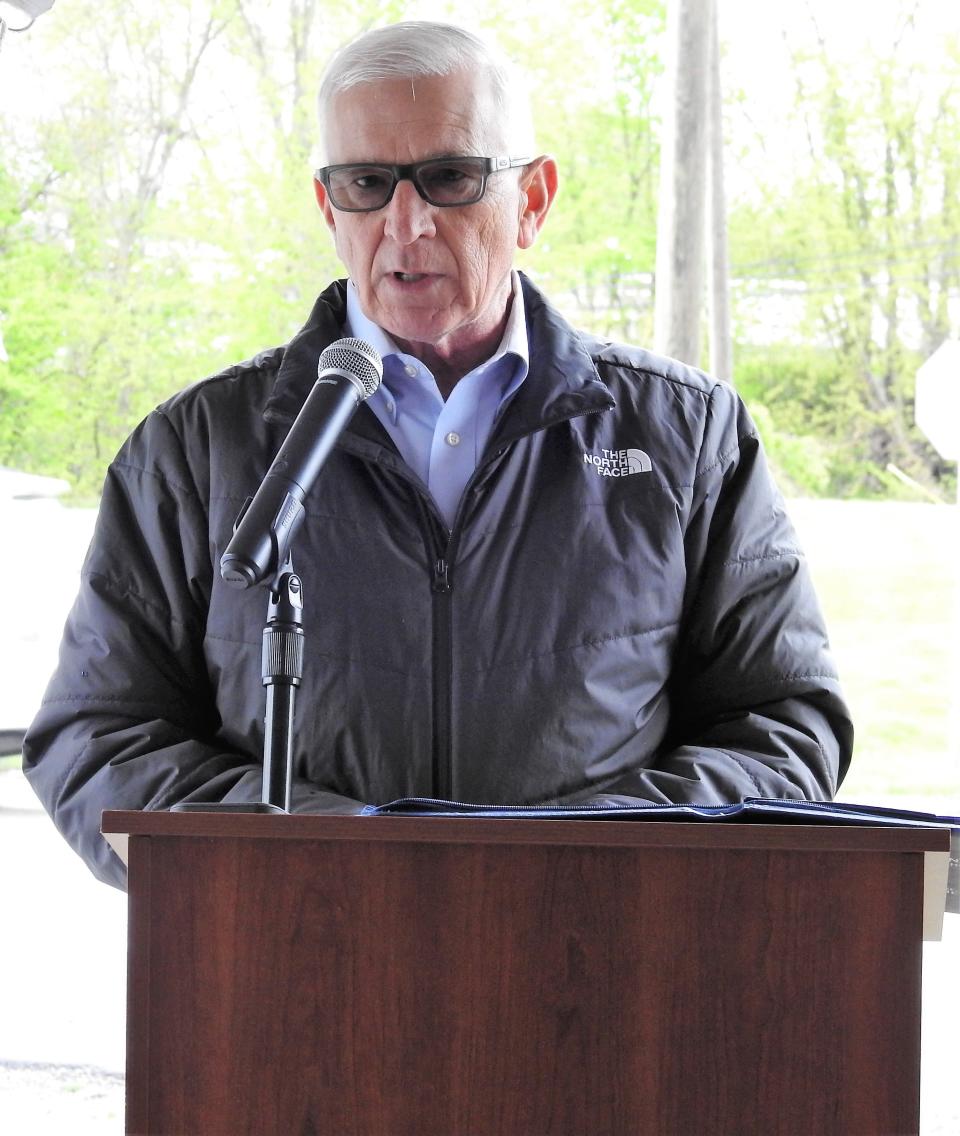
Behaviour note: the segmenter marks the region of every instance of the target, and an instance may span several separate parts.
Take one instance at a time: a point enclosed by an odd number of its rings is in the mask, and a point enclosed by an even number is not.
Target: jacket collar
[[[263,416],[269,422],[292,422],[299,412],[317,377],[317,363],[321,351],[341,337],[346,311],[346,280],[339,280],[334,282],[319,296],[305,325],[284,349],[278,373],[271,393],[265,405]]]
[[[497,441],[504,443],[556,422],[615,406],[613,396],[600,378],[589,351],[578,334],[525,276],[521,274],[530,346],[530,371],[495,431]],[[313,386],[319,354],[331,343],[342,337],[346,314],[346,280],[335,281],[318,297],[307,323],[285,348],[273,390],[264,408],[264,418],[271,422],[292,422]],[[387,436],[369,408],[362,407],[351,421],[348,432],[379,443]]]
[[[609,389],[602,381],[592,358],[582,338],[549,302],[543,293],[521,274],[527,316],[530,351],[529,373],[494,432],[493,441],[504,443],[547,426],[585,414],[615,407],[615,401]]]

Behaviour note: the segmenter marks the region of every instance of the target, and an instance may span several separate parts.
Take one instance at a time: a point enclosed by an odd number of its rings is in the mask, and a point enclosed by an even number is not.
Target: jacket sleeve
[[[174,432],[159,410],[135,431],[108,472],[94,536],[83,567],[80,590],[65,627],[58,664],[24,744],[24,772],[62,834],[101,880],[124,888],[125,869],[99,832],[103,809],[156,810],[187,801],[259,802],[262,782],[262,754],[231,749],[217,739],[221,724],[202,649],[213,567],[205,498],[196,488]],[[299,779],[293,786],[293,809],[300,812],[358,812],[363,804]]]
[[[829,648],[825,626],[806,562],[765,461],[762,446],[747,412],[731,388],[719,383],[711,393],[685,537],[687,586],[682,625],[669,686],[670,722],[664,746],[650,765],[622,776],[592,799],[599,803],[640,799],[645,802],[714,804],[754,797],[831,800],[849,764],[854,734]]]

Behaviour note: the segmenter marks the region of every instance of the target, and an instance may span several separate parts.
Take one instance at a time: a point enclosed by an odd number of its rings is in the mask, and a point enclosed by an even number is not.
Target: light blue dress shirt
[[[492,357],[459,380],[444,403],[432,373],[420,360],[402,352],[387,333],[363,314],[355,287],[350,283],[347,289],[347,334],[368,341],[380,354],[384,363],[383,382],[368,402],[409,466],[427,486],[448,526],[452,528],[463,491],[477,465],[498,416],[528,374],[529,352],[523,299],[518,273],[512,272],[512,304],[501,342]]]

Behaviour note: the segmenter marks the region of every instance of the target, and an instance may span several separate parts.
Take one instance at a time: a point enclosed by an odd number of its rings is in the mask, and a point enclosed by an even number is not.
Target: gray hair
[[[535,154],[534,133],[528,91],[522,76],[513,64],[491,45],[465,29],[451,24],[427,21],[405,21],[368,31],[339,49],[325,69],[318,92],[318,110],[321,134],[325,132],[328,110],[335,96],[357,85],[387,79],[408,79],[446,75],[468,69],[487,74],[496,105],[501,112],[508,144],[517,154]]]

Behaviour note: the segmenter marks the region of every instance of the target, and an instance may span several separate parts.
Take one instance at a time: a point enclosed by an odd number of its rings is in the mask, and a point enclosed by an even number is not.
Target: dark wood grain
[[[104,833],[169,836],[238,836],[271,840],[323,838],[350,841],[469,843],[628,845],[632,847],[725,848],[756,849],[899,851],[949,850],[949,832],[943,829],[815,824],[720,823],[705,821],[595,820],[445,817],[274,815],[219,812],[104,811],[101,828]]]
[[[128,1132],[361,1136],[609,1136],[617,1135],[907,1133],[917,1130],[919,1103],[919,1016],[923,847],[937,847],[940,834],[799,827],[497,821],[482,825],[483,840],[451,839],[441,820],[304,818],[310,836],[269,836],[271,818],[146,815],[149,831],[131,839]],[[575,824],[578,839],[565,842],[528,830]],[[838,834],[853,832],[860,848],[834,847]]]

